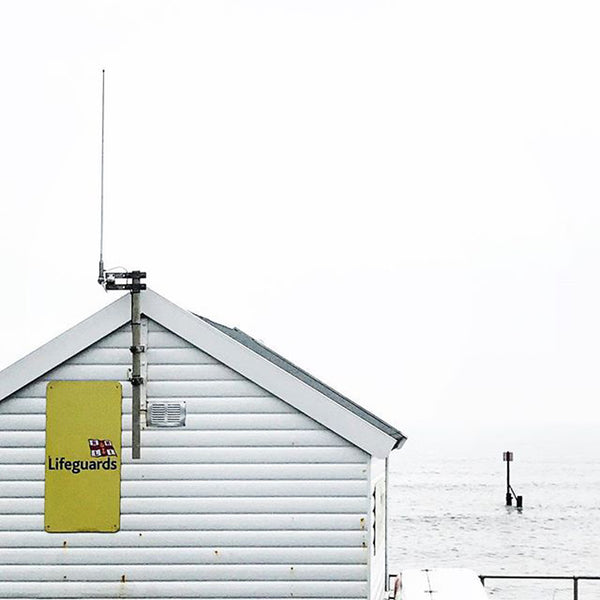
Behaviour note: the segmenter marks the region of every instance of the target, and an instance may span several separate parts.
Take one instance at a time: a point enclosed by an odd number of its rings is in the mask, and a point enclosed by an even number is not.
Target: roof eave
[[[396,438],[396,443],[392,448],[392,450],[394,450],[402,448],[407,440],[407,437],[403,436],[401,437]]]
[[[179,307],[150,289],[143,293],[142,309],[143,313],[244,376],[315,420],[373,456],[385,458],[397,444],[397,439],[366,421],[299,379],[295,377],[197,316]]]
[[[91,316],[6,368],[0,372],[0,401],[33,381],[120,327],[130,320],[130,296],[126,294]]]

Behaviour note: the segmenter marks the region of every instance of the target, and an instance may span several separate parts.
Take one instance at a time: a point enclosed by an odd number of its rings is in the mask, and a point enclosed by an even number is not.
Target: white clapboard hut
[[[141,460],[131,459],[130,297],[124,296],[0,373],[0,598],[351,598],[380,599],[385,596],[386,572],[387,458],[405,439],[401,433],[237,329],[231,329],[180,308],[149,289],[140,293],[146,353],[143,365],[148,407],[141,434]],[[121,381],[123,388],[123,452],[120,531],[113,533],[48,533],[44,531],[45,424],[46,388],[49,381]]]

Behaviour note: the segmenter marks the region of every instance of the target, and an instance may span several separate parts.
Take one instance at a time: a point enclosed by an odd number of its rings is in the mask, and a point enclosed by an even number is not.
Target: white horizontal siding
[[[365,497],[367,489],[365,482],[361,480],[339,480],[335,481],[319,480],[262,480],[254,481],[250,480],[230,481],[223,480],[181,481],[122,481],[121,492],[124,497],[240,497],[314,496],[345,497],[354,496]],[[44,497],[44,481],[0,481],[0,497]]]
[[[190,431],[186,429],[165,428],[160,430],[156,429],[148,429],[142,432],[142,443],[146,448],[159,447],[233,447],[308,446],[346,446],[344,440],[332,432],[323,429],[319,430],[291,430],[287,431],[245,430],[221,431]],[[4,431],[0,437],[0,448],[43,447],[45,443],[45,431]],[[131,432],[124,429],[122,440],[124,446],[131,446]]]
[[[254,547],[248,548],[195,548],[183,549],[178,547],[132,548],[113,548],[106,541],[93,548],[71,548],[67,547],[55,548],[0,548],[0,565],[113,565],[132,564],[157,566],[171,564],[195,565],[252,564],[265,566],[262,576],[265,581],[269,579],[269,571],[267,565],[285,565],[310,564],[333,565],[341,564],[366,565],[368,548],[348,548],[312,547],[290,548],[273,547],[261,548]]]
[[[335,514],[339,513],[350,514],[358,513],[365,514],[368,510],[368,501],[361,497],[272,497],[268,498],[246,497],[211,497],[207,498],[181,497],[150,497],[146,498],[134,497],[121,499],[121,515],[134,514],[146,515],[161,514],[222,514],[231,515],[248,513],[265,515],[265,521],[272,514],[299,514],[304,513]],[[44,498],[11,498],[0,498],[0,514],[43,514],[44,506]]]
[[[172,598],[368,598],[368,456],[356,447],[188,343],[150,321],[148,337],[148,400],[170,400],[186,402],[186,427],[174,429],[145,429],[142,433],[142,460],[130,459],[131,387],[127,381],[131,341],[129,329],[124,327],[0,403],[0,557],[0,598],[83,598],[87,597]],[[117,379],[123,383],[123,403],[121,531],[115,534],[49,534],[43,531],[45,438],[45,399],[47,382],[56,379],[89,380]]]
[[[174,481],[187,480],[281,480],[305,480],[309,477],[314,480],[363,480],[366,467],[360,463],[340,464],[238,464],[174,464],[170,465],[160,464],[140,464],[135,462],[122,466],[122,480],[170,480]],[[2,481],[44,481],[44,464],[22,465],[3,465],[1,477]]]
[[[263,565],[246,565],[242,564],[230,565],[140,565],[124,564],[122,565],[61,565],[51,566],[29,565],[13,565],[0,567],[0,581],[120,581],[124,575],[127,582],[146,581],[203,581],[207,580],[220,581],[255,581],[262,575]],[[366,575],[366,565],[322,565],[308,564],[295,566],[279,565],[272,565],[269,570],[273,581],[307,580],[312,581],[362,581]]]
[[[210,463],[214,464],[227,463],[251,463],[274,464],[301,463],[355,463],[361,459],[362,453],[359,449],[350,446],[328,447],[277,447],[276,451],[271,447],[230,447],[202,448],[194,447],[182,448],[160,447],[143,447],[143,463],[136,464],[157,463],[169,464],[174,463]],[[2,448],[0,445],[0,462],[8,464],[44,464],[44,448],[18,447]],[[122,459],[126,464],[132,462],[130,455],[130,448],[123,446]]]
[[[362,582],[319,582],[277,581],[264,582],[246,581],[242,582],[210,581],[200,582],[95,582],[91,585],[86,582],[20,582],[18,588],[11,582],[0,582],[0,598],[42,598],[46,599],[79,598],[189,598],[265,598],[290,597],[321,598],[325,596],[331,598],[357,598],[364,597],[366,592],[366,584]]]
[[[241,413],[220,414],[216,413],[205,414],[201,413],[191,413],[187,415],[185,426],[187,431],[194,430],[206,431],[227,430],[245,431],[250,430],[323,430],[316,422],[304,415],[296,413],[287,414]],[[46,418],[44,414],[27,414],[25,415],[4,415],[0,422],[0,431],[34,431],[45,432]],[[123,414],[122,425],[124,430],[129,430],[131,426],[131,414]]]
[[[316,513],[286,514],[271,514],[267,517],[263,514],[199,514],[123,514],[121,520],[121,531],[188,531],[203,530],[207,531],[222,530],[245,530],[250,531],[273,530],[289,531],[302,530],[325,530],[357,531],[365,529],[365,520],[361,514],[320,514]],[[36,532],[43,530],[43,514],[0,514],[0,532],[28,531]]]
[[[347,547],[364,547],[366,543],[364,531],[306,530],[264,531],[231,531],[215,530],[209,531],[197,530],[195,531],[149,531],[141,533],[137,532],[121,531],[118,535],[114,535],[110,541],[111,548],[124,547],[136,548],[169,546],[182,548],[223,547]],[[63,534],[48,534],[43,531],[30,532],[24,531],[16,534],[12,532],[0,532],[0,548],[62,548],[65,544],[70,548],[94,548],[98,546],[99,534],[91,533]]]
[[[154,349],[179,349],[198,350],[188,342],[166,330],[162,329],[159,331],[149,331],[149,336],[148,347]],[[97,342],[93,347],[104,349],[128,349],[131,344],[131,335],[127,327],[126,327]]]
[[[242,376],[225,366],[220,364],[178,365],[161,365],[153,366],[149,372],[149,381],[212,381],[245,380]],[[45,379],[62,380],[84,380],[89,378],[90,366],[85,364],[67,364],[52,370]],[[94,373],[97,379],[108,380],[126,380],[128,376],[127,372],[131,365],[129,362],[125,364],[106,364],[94,366]]]
[[[203,365],[220,364],[213,357],[195,348],[189,346],[180,348],[149,348],[147,353],[148,361],[154,365]],[[131,354],[128,347],[118,348],[104,348],[97,345],[79,354],[68,362],[72,365],[131,365]]]
[[[211,414],[215,413],[222,414],[257,414],[261,413],[270,414],[300,414],[294,408],[271,396],[255,397],[214,397],[206,396],[198,398],[185,398],[169,397],[169,401],[185,401],[187,413]],[[46,397],[30,397],[20,396],[4,400],[0,410],[1,415],[41,415],[45,417]],[[123,399],[122,407],[125,414],[131,414],[131,398],[126,396]],[[154,396],[152,400],[164,400],[168,399]]]
[[[161,398],[178,397],[187,399],[188,398],[219,397],[223,398],[238,397],[261,397],[270,396],[268,392],[256,385],[246,380],[231,381],[227,380],[221,381],[217,380],[203,381],[156,381],[149,380],[147,386],[148,397]],[[44,379],[36,381],[14,395],[18,397],[25,396],[45,399],[47,382],[51,379]],[[119,379],[123,385],[123,393],[125,397],[131,397],[131,387],[126,378],[126,369],[123,369],[123,378]],[[90,376],[85,377],[82,373],[78,378],[69,378],[76,380],[89,380]],[[96,380],[100,379],[91,367],[92,375]]]

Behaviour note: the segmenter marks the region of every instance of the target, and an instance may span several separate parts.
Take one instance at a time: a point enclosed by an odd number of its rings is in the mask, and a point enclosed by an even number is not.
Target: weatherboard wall
[[[369,455],[151,320],[148,329],[148,400],[185,400],[188,415],[185,429],[145,429],[142,433],[142,460],[131,461],[131,389],[128,381],[130,328],[123,327],[0,403],[0,598],[252,598],[368,598],[370,593],[371,496]],[[51,534],[44,532],[45,386],[51,380],[120,380],[123,385],[123,457],[121,493],[121,531],[113,534]]]
[[[384,598],[387,575],[387,504],[386,500],[387,490],[387,472],[385,459],[370,457],[369,474],[370,528],[370,542],[369,546],[370,554],[369,562],[370,566],[370,598],[375,599]]]

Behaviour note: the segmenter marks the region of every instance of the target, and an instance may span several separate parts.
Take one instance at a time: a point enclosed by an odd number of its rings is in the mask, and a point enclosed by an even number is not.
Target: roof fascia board
[[[62,363],[120,327],[130,320],[130,296],[126,294],[117,300],[55,338],[0,372],[0,401],[35,380]]]
[[[142,312],[147,316],[228,366],[309,416],[373,456],[385,458],[397,443],[395,439],[375,427],[311,387],[191,313],[172,303],[152,290],[147,290],[142,293]]]

